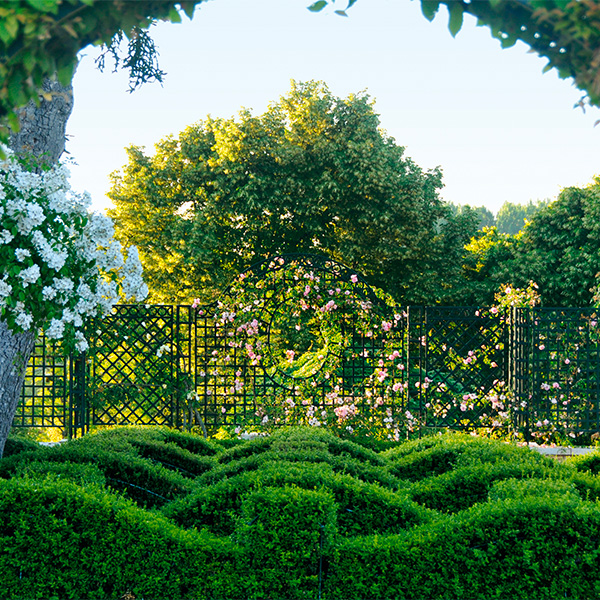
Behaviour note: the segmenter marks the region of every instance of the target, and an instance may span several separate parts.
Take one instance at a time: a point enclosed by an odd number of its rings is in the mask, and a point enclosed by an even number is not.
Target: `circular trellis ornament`
[[[206,341],[204,358],[198,372],[208,413],[219,416],[223,425],[245,426],[258,422],[265,426],[300,424],[337,426],[351,432],[366,427],[371,434],[377,428],[385,430],[385,437],[399,437],[396,416],[402,408],[407,387],[403,343],[405,316],[389,297],[365,283],[359,274],[327,258],[302,255],[283,255],[268,260],[240,274],[214,309],[199,310],[199,317],[212,319],[214,336]],[[405,423],[408,414],[401,412]]]

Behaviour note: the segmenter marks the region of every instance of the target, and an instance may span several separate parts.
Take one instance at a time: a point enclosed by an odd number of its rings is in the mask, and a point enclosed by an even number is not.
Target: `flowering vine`
[[[259,269],[241,274],[228,291],[227,300],[219,301],[213,320],[216,335],[212,346],[206,349],[205,367],[200,373],[203,393],[212,410],[222,415],[222,423],[242,427],[258,423],[264,428],[286,424],[326,425],[347,433],[362,432],[398,439],[406,425],[403,413],[403,392],[406,387],[403,357],[397,346],[404,317],[390,298],[366,285],[357,274],[331,261],[316,266],[294,258],[277,257]],[[202,318],[205,310],[195,303]]]

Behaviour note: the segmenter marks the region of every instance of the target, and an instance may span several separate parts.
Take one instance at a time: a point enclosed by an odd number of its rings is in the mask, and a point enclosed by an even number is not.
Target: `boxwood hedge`
[[[249,441],[225,445],[163,428],[117,428],[50,448],[20,446],[17,452],[0,460],[0,587],[2,598],[174,598],[263,600],[395,598],[566,598],[586,600],[600,595],[600,482],[591,458],[576,464],[559,464],[516,446],[460,435],[434,436],[381,451],[338,438],[322,429],[294,428]]]

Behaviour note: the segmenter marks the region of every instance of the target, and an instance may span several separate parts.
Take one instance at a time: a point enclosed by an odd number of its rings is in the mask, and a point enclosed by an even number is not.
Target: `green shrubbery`
[[[141,456],[135,446],[116,436],[113,444],[105,437],[92,436],[58,446],[31,451],[21,452],[0,461],[0,478],[6,478],[23,471],[30,462],[71,463],[89,465],[94,465],[104,474],[107,485],[114,490],[118,490],[141,505],[146,507],[159,506],[177,497],[191,492],[195,487],[195,483],[179,473],[179,469],[171,469]],[[169,447],[165,444],[165,452],[170,451]]]
[[[559,465],[528,449],[463,435],[438,435],[380,450],[337,438],[322,429],[295,428],[230,446],[162,428],[111,429],[51,448],[14,447],[18,451],[0,461],[0,588],[6,598],[90,598],[199,599],[290,600],[319,597],[328,600],[379,598],[572,598],[586,599],[600,595],[600,507],[600,479],[595,475],[594,456]]]
[[[5,457],[11,456],[18,453],[26,451],[34,451],[40,448],[39,444],[33,441],[23,437],[12,436],[7,439],[4,450],[3,455]]]
[[[600,560],[597,538],[600,533],[600,512],[595,504],[584,503],[574,504],[570,495],[564,503],[555,493],[545,497],[530,496],[481,504],[471,509],[410,531],[401,536],[358,537],[341,541],[325,590],[325,598],[441,598],[520,599],[595,598],[600,591],[600,578],[597,572]]]
[[[100,598],[121,598],[128,592],[139,598],[245,598],[245,585],[240,575],[238,546],[229,540],[178,528],[161,516],[139,508],[127,501],[93,486],[81,487],[67,482],[16,478],[0,482],[0,586],[3,598]]]
[[[260,470],[246,472],[227,478],[167,505],[163,512],[184,527],[206,528],[215,534],[226,535],[233,533],[244,498],[251,492],[267,487],[284,487],[292,485],[308,490],[327,489],[335,499],[339,534],[344,535],[396,532],[431,519],[429,511],[410,500],[407,493],[395,493],[376,484],[366,483],[351,476],[337,473],[328,464],[271,462],[265,463]]]

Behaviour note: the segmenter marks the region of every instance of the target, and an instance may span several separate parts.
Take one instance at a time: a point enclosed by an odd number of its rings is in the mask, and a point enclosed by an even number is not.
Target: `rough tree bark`
[[[71,86],[65,87],[52,80],[45,80],[44,85],[44,92],[49,95],[49,99],[42,98],[39,107],[32,102],[18,111],[21,128],[19,132],[11,136],[10,146],[15,154],[33,160],[34,164],[52,165],[57,163],[65,148],[66,124],[73,108],[73,94]],[[0,319],[0,459],[2,456],[5,445],[22,392],[26,368],[34,348],[36,336],[35,332],[15,333],[9,330],[5,322]]]
[[[10,147],[13,152],[20,156],[33,158],[36,163],[44,163],[48,165],[56,164],[64,151],[66,138],[66,124],[73,107],[73,93],[72,86],[64,87],[55,80],[45,79],[43,86],[44,93],[50,95],[50,101],[42,98],[39,106],[31,102],[18,111],[20,126],[20,131],[11,135],[10,140]]]

